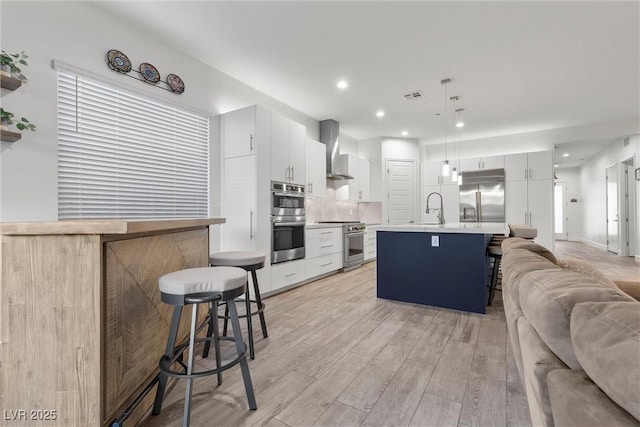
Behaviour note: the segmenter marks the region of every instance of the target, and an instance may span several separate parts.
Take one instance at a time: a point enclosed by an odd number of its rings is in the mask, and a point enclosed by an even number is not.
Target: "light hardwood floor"
[[[257,411],[249,411],[238,366],[225,371],[223,385],[217,386],[214,376],[196,380],[191,426],[224,426],[257,425],[282,426],[441,426],[529,426],[530,421],[526,399],[508,343],[504,313],[499,292],[486,315],[475,314],[384,300],[376,298],[376,266],[374,261],[352,272],[338,274],[266,299],[266,310],[269,338],[264,340],[255,323],[256,359],[249,363],[258,405]],[[585,245],[561,242],[556,251],[562,257],[576,255],[588,260],[597,259],[605,268],[602,272],[619,274],[615,279],[630,279],[640,271],[640,265],[623,263],[624,274],[618,273],[617,260]],[[168,394],[161,415],[148,417],[141,423],[144,427],[181,425],[185,381],[180,381]],[[210,366],[213,362],[206,360],[200,364]]]

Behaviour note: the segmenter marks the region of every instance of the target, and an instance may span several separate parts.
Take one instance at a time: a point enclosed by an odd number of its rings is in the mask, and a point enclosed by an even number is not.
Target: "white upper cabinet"
[[[226,114],[221,117],[221,128],[224,144],[223,143],[224,158],[230,158],[247,155],[256,154],[257,141],[256,128],[256,107],[252,106],[235,111],[231,114]]]
[[[528,180],[553,179],[553,151],[541,151],[539,152],[514,154],[505,156],[505,167],[506,181],[521,180]]]
[[[505,167],[505,156],[499,155],[501,156],[489,156],[477,158],[469,158],[460,160],[460,167],[461,171],[470,171],[486,169],[501,169]]]
[[[289,119],[271,112],[271,129],[270,133],[271,145],[271,177],[272,181],[288,182],[305,185],[306,181],[306,127]]]
[[[306,171],[307,175],[306,192],[306,196],[317,197],[325,197],[326,191],[326,148],[325,144],[319,142],[308,138],[306,141],[307,148],[306,149],[307,166]]]
[[[457,185],[457,180],[456,182],[452,181],[452,175],[446,176],[442,176],[442,161],[431,161],[423,163],[423,169],[422,173],[423,177],[423,185]],[[450,170],[453,171],[453,165],[454,164],[450,163]]]
[[[347,181],[336,189],[336,200],[345,201],[343,200],[356,201],[370,201],[370,164],[368,161],[351,154],[343,154],[339,156],[340,170],[344,171],[355,178]]]

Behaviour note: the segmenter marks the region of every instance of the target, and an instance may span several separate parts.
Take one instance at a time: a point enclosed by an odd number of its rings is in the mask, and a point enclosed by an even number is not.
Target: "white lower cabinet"
[[[377,253],[376,239],[377,237],[377,227],[372,228],[366,228],[364,238],[364,262],[372,260],[376,259]]]
[[[271,265],[270,273],[271,277],[271,291],[286,287],[303,281],[306,279],[306,259],[298,260],[285,262],[278,264]]]
[[[306,239],[305,243],[306,249],[307,271],[307,278],[311,278],[338,270],[343,267],[343,231],[342,227],[332,227],[328,228],[306,229]]]
[[[307,259],[307,267],[306,272],[308,278],[311,278],[326,274],[341,269],[343,265],[343,253],[341,251],[337,253],[329,254]]]

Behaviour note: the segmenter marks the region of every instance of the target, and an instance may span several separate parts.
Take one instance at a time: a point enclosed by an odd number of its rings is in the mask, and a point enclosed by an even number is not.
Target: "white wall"
[[[317,121],[188,56],[167,46],[133,26],[123,22],[85,2],[23,2],[3,0],[0,4],[0,33],[3,50],[10,52],[26,51],[30,55],[29,64],[24,71],[30,81],[14,93],[3,93],[2,106],[20,116],[25,116],[37,125],[37,133],[24,133],[22,140],[12,144],[3,141],[0,146],[0,221],[57,220],[57,129],[56,106],[56,71],[51,68],[51,61],[55,59],[87,71],[89,75],[148,96],[215,115],[253,104],[259,104],[305,125],[309,138],[318,139],[318,125]],[[118,49],[125,53],[136,67],[143,62],[150,62],[158,69],[163,78],[169,73],[176,73],[185,81],[186,92],[179,96],[116,73],[108,69],[105,60],[106,52],[111,49]],[[211,164],[212,190],[216,191],[219,183],[219,164],[213,155]],[[212,124],[212,154],[220,150],[214,134],[216,127]],[[212,197],[212,212],[219,200],[217,191]]]
[[[606,168],[613,164],[622,162],[634,156],[634,168],[639,167],[640,151],[640,136],[636,135],[631,137],[628,145],[624,147],[622,138],[618,139],[599,154],[588,161],[580,168],[580,184],[584,201],[583,207],[583,228],[582,239],[587,242],[602,247],[606,247]],[[640,211],[640,186],[635,180],[636,224],[640,224],[640,219],[637,215]],[[635,241],[635,248],[640,248],[640,236],[636,232]],[[622,177],[617,181],[621,182]]]
[[[567,210],[566,214],[568,218],[568,240],[582,240],[583,232],[583,223],[584,201],[582,197],[582,191],[580,183],[580,168],[567,168],[554,170],[557,177],[556,182],[565,182],[567,189]],[[573,198],[577,202],[570,202]]]
[[[360,157],[358,154],[358,141],[350,136],[340,132],[340,154],[351,154]]]

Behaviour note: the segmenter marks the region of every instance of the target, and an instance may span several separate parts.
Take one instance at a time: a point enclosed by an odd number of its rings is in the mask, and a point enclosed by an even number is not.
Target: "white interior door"
[[[566,189],[567,187],[565,182],[557,182],[554,186],[554,236],[556,240],[567,240],[568,236],[568,219]]]
[[[416,196],[415,189],[415,161],[411,160],[386,160],[387,172],[387,180],[386,184],[388,199],[388,224],[403,224],[415,222],[415,200]]]
[[[607,215],[607,250],[618,254],[620,251],[619,236],[618,193],[618,177],[617,173],[618,167],[617,163],[606,169],[606,193]]]

